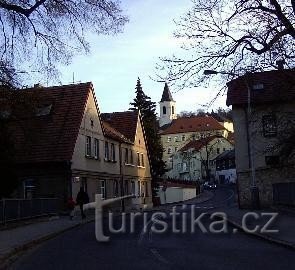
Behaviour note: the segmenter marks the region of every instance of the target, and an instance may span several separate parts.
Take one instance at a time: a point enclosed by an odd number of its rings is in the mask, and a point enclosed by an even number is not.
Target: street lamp
[[[251,197],[251,204],[253,209],[258,209],[259,207],[259,190],[257,185],[256,184],[255,172],[254,161],[253,148],[252,139],[249,126],[249,121],[251,114],[251,89],[249,84],[248,77],[250,73],[246,72],[244,75],[244,81],[246,85],[247,89],[247,121],[246,119],[247,125],[248,149],[249,163],[251,171],[251,183],[250,187]],[[222,71],[208,70],[204,70],[204,75],[209,75],[224,74],[234,76],[239,76],[238,74]]]

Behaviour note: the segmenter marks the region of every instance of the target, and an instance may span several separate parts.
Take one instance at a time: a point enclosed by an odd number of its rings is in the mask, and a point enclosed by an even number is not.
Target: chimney
[[[276,61],[276,62],[278,70],[283,70],[284,68],[285,60],[281,59],[279,60]]]
[[[34,88],[42,88],[43,87],[40,83],[36,83],[35,85],[34,83]]]

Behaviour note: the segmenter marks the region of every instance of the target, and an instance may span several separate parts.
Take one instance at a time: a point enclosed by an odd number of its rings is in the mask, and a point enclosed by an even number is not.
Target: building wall
[[[198,179],[202,180],[205,176],[205,170],[202,164],[201,160],[206,160],[207,153],[204,146],[200,151],[188,151],[188,153],[179,152],[173,155],[173,168],[167,173],[167,177],[179,179],[190,180],[198,180]],[[217,138],[208,143],[208,148],[212,147],[212,151],[210,151],[209,160],[212,161],[210,165],[211,175],[215,176],[215,168],[214,159],[220,154],[227,150],[233,149],[233,145],[228,141],[224,138]],[[183,166],[179,166],[178,164],[182,164],[187,163],[185,172],[183,169]],[[217,149],[220,149],[218,154]]]
[[[185,201],[196,197],[196,188],[172,187],[167,187],[166,191],[165,192],[161,189],[163,188],[161,186],[158,193],[158,195],[160,198],[161,204],[171,203]]]
[[[265,156],[279,155],[279,150],[273,148],[286,133],[286,123],[289,122],[289,126],[295,125],[295,107],[293,103],[286,104],[263,105],[252,107],[252,113],[249,122],[249,130],[251,138],[253,153],[253,161],[254,165],[256,182],[259,188],[260,197],[262,205],[267,206],[271,205],[273,203],[272,192],[273,194],[272,185],[274,183],[279,183],[295,181],[294,172],[294,165],[290,167],[281,166],[280,168],[274,168],[271,166],[266,164]],[[235,149],[236,165],[239,191],[240,207],[249,207],[251,176],[250,170],[248,150],[249,144],[247,136],[247,119],[246,110],[237,106],[233,106],[233,113],[235,136]],[[276,114],[278,135],[274,137],[265,137],[263,133],[262,117],[273,113]],[[292,163],[294,161],[288,161]]]
[[[213,130],[215,131],[203,132],[189,132],[183,133],[169,134],[161,135],[161,140],[164,150],[163,156],[163,160],[166,162],[168,170],[170,167],[171,169],[171,160],[169,159],[176,151],[176,147],[178,151],[179,150],[184,146],[195,136],[196,139],[201,138],[201,135],[205,136],[214,135],[220,135],[226,138],[227,138],[228,132],[225,130]],[[169,147],[171,150],[171,154],[169,154]]]
[[[132,194],[132,187],[135,186],[135,193],[139,199],[127,200],[127,206],[141,208],[143,202],[150,207],[152,204],[152,200],[150,166],[149,162],[141,125],[139,121],[134,145],[125,143],[120,143],[112,139],[104,137],[98,115],[93,95],[91,94],[89,97],[76,143],[72,159],[72,194],[75,199],[78,192],[82,185],[87,186],[87,192],[91,201],[94,201],[96,193],[101,193],[103,184],[105,180],[106,198],[111,198],[128,193]],[[92,146],[92,153],[94,153],[94,139],[97,139],[99,143],[99,153],[95,158],[93,154],[90,156],[86,156],[86,140],[87,136],[91,136]],[[125,163],[125,152],[126,148],[133,157],[133,164]],[[105,159],[105,143],[108,142],[110,155],[109,159]],[[113,143],[115,150],[115,161],[111,155],[111,146]],[[140,160],[142,164],[142,154],[144,161],[144,165],[137,163],[137,153],[140,153]],[[122,164],[122,177],[120,174],[120,161]],[[115,191],[116,184],[118,187]],[[142,197],[146,198],[143,201]]]

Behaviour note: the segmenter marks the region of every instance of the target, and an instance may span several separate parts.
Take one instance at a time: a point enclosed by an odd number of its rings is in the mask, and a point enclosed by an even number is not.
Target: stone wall
[[[293,164],[288,166],[271,168],[266,168],[256,169],[255,174],[256,184],[259,189],[259,193],[260,203],[261,207],[270,207],[273,203],[273,183],[280,183],[295,182],[295,168]],[[251,179],[251,175],[250,171],[245,171],[237,173],[238,181],[238,186],[239,204],[240,208],[251,208],[251,195],[250,191]]]

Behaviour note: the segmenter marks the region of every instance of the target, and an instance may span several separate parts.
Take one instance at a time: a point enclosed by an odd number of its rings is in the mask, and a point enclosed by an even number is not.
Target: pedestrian
[[[76,203],[75,202],[72,197],[70,198],[69,198],[67,203],[67,207],[69,211],[69,215],[71,220],[73,219],[74,215],[74,211]]]
[[[87,193],[84,190],[82,186],[80,189],[80,190],[77,195],[76,202],[79,206],[80,207],[81,215],[82,219],[85,219],[86,217],[86,216],[83,209],[83,205],[88,203],[89,202],[89,198]]]

